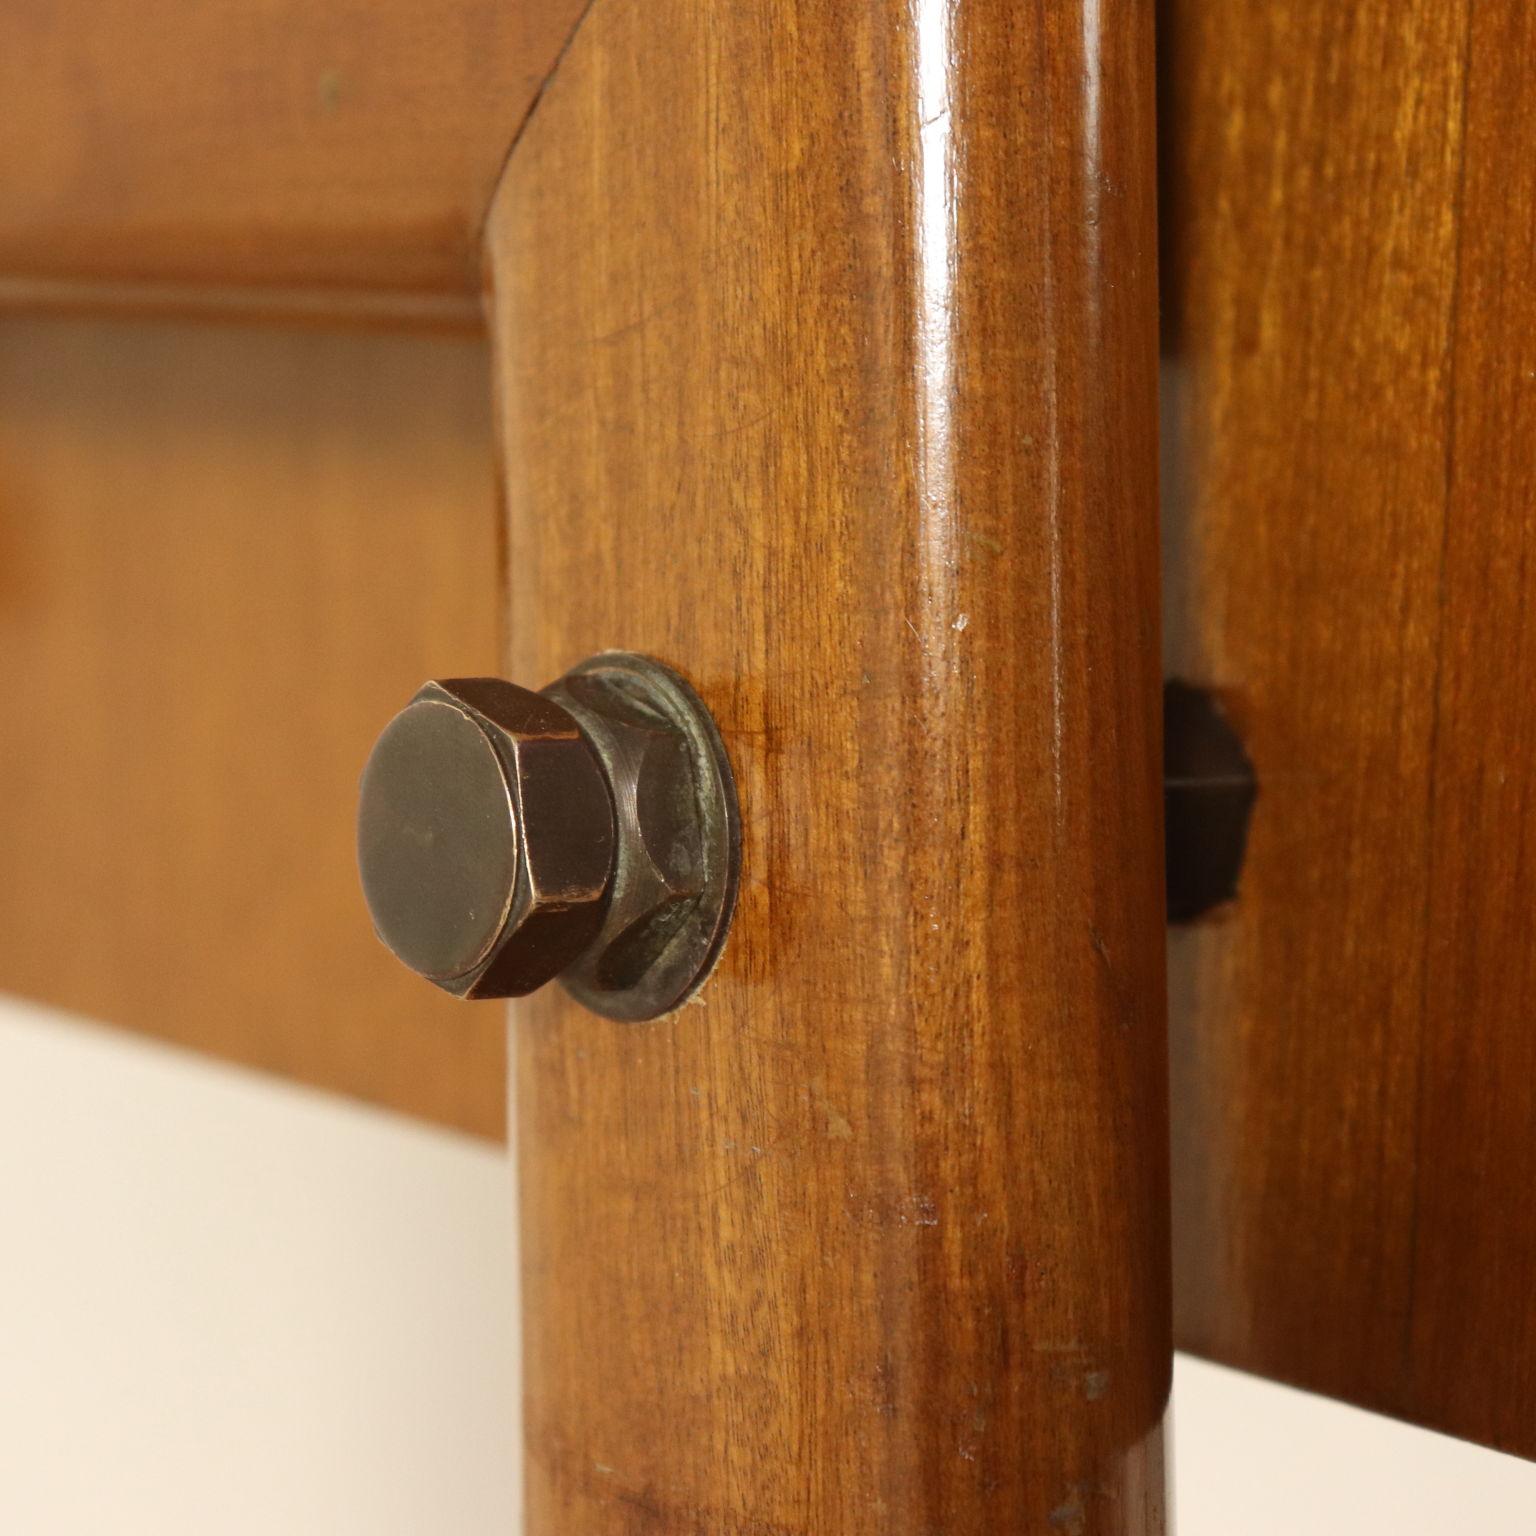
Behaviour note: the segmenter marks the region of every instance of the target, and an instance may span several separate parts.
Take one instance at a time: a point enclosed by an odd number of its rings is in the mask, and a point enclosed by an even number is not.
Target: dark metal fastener
[[[521,996],[558,976],[581,1003],[610,1018],[639,1021],[667,1013],[697,992],[718,959],[734,906],[739,866],[739,832],[734,783],[721,740],[703,703],[676,672],[646,657],[608,652],[584,663],[538,694],[494,678],[428,682],[383,731],[363,772],[357,844],[364,892],[379,937],[405,964],[454,995],[475,998]]]
[[[1187,924],[1226,904],[1237,895],[1257,786],[1253,765],[1214,693],[1178,680],[1169,680],[1164,687],[1164,786],[1167,913],[1170,924]]]

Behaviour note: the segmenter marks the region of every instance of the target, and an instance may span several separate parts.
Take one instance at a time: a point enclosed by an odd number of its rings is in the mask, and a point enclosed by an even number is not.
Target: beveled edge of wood
[[[43,311],[65,315],[108,315],[137,319],[186,319],[236,323],[272,323],[384,329],[409,329],[476,335],[484,330],[483,300],[478,290],[461,293],[358,288],[334,289],[254,285],[229,286],[150,282],[116,282],[0,275],[0,314]]]

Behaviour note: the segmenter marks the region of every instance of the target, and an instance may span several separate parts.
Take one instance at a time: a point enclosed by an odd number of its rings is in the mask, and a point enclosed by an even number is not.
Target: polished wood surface
[[[433,671],[494,671],[499,637],[498,538],[484,346],[468,342],[14,318],[0,321],[0,666],[8,685],[0,773],[0,987],[486,1136],[503,1129],[503,1037],[498,1013],[459,1005],[404,971],[373,938],[356,879],[352,831],[357,779],[379,725]]]
[[[148,305],[152,308],[375,316],[397,321],[476,324],[479,238],[490,195],[517,130],[578,16],[584,0],[459,0],[431,5],[370,0],[0,0],[0,305]]]
[[[1155,463],[1155,332],[1151,19],[1147,6],[875,5],[596,0],[526,129],[494,205],[490,248],[509,535],[511,675],[543,680],[604,646],[648,651],[684,669],[716,713],[741,784],[744,894],[719,971],[694,1005],[649,1026],[586,1016],[555,990],[516,1009],[529,1533],[709,1532],[716,1536],[1162,1531],[1162,1424],[1169,1371]]]
[[[1173,938],[1176,1333],[1188,1348],[1522,1454],[1536,1455],[1536,1032],[1532,914],[1536,907],[1536,618],[1528,597],[1536,543],[1536,103],[1536,13],[1516,4],[1287,1],[1257,9],[1173,0],[1162,17],[1169,671],[1218,690],[1244,734],[1261,783],[1238,901],[1218,920]]]

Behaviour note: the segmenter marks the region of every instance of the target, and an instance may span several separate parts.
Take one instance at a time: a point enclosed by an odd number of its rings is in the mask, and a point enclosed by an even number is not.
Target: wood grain
[[[498,644],[497,524],[484,348],[465,342],[10,318],[0,324],[0,668],[9,684],[0,773],[0,987],[486,1136],[501,1135],[504,1109],[502,1020],[439,995],[400,967],[373,938],[356,879],[352,835],[357,779],[376,730],[432,672],[494,671]]]
[[[1536,107],[1525,84],[1536,57],[1536,21],[1513,2],[1333,5],[1305,0],[1242,11],[1201,0],[1171,0],[1162,26],[1169,670],[1220,691],[1243,729],[1261,784],[1239,899],[1226,918],[1172,941],[1176,1331],[1183,1344],[1230,1362],[1528,1455],[1536,1455],[1536,1204],[1536,1055],[1530,917],[1536,899],[1536,700],[1523,684],[1536,642],[1525,571],[1536,550],[1536,156]]]
[[[463,0],[427,6],[371,0],[2,0],[0,12],[0,304],[135,304],[307,314],[318,308],[411,322],[476,324],[479,237],[489,198],[513,137],[579,14],[584,0]]]
[[[1164,1529],[1161,1425],[1169,1372],[1155,477],[1155,314],[1150,11],[1142,4],[1011,6],[596,0],[520,141],[492,210],[490,255],[508,513],[512,676],[542,680],[604,646],[646,650],[682,667],[716,712],[741,783],[745,843],[742,905],[720,969],[696,1004],[652,1026],[613,1025],[546,995],[516,1011],[530,1534],[1148,1532]]]

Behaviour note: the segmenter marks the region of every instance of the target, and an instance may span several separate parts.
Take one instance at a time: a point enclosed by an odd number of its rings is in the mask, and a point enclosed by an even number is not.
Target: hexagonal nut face
[[[615,810],[599,763],[572,716],[554,701],[496,678],[438,680],[425,685],[381,735],[364,773],[359,814],[359,858],[365,893],[379,936],[404,962],[445,990],[468,999],[524,995],[556,976],[581,954],[601,928],[615,857]]]

